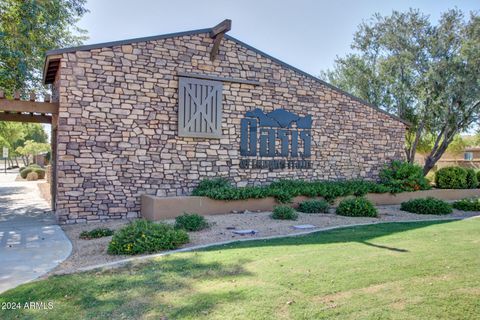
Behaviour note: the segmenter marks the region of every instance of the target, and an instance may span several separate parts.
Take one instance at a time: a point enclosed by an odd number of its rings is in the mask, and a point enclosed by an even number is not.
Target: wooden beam
[[[225,19],[225,20],[218,24],[219,25],[214,26],[210,32],[210,36],[211,38],[215,38],[217,35],[225,33],[231,30],[232,21],[229,19]]]
[[[0,99],[0,111],[13,112],[28,112],[47,113],[58,114],[58,105],[54,103],[17,100]]]
[[[210,60],[213,62],[218,54],[221,41],[223,39],[224,33],[221,33],[215,37],[214,43],[212,49],[210,53]]]
[[[230,19],[226,19],[217,25],[213,27],[211,31],[210,32],[210,37],[214,39],[214,43],[212,49],[210,53],[210,60],[213,62],[218,54],[221,41],[223,38],[225,33],[231,30],[231,26],[232,22]]]
[[[0,113],[0,121],[6,121],[21,122],[40,123],[44,123],[51,124],[52,120],[52,116],[40,115],[18,114],[12,114]]]

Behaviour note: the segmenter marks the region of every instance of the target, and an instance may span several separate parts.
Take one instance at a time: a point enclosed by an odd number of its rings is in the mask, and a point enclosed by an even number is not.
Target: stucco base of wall
[[[158,197],[147,195],[142,195],[141,202],[141,217],[152,221],[178,217],[185,212],[194,212],[203,215],[208,215],[223,214],[236,211],[271,211],[277,203],[274,198],[227,201],[214,200],[206,197],[183,196],[173,197]],[[436,189],[430,190],[392,194],[387,193],[383,194],[367,194],[366,197],[376,205],[395,205],[411,199],[419,198],[432,197],[447,200],[456,200],[464,198],[480,196],[480,189]],[[301,196],[293,199],[293,206],[308,198]],[[338,204],[343,198],[337,198],[334,204]]]

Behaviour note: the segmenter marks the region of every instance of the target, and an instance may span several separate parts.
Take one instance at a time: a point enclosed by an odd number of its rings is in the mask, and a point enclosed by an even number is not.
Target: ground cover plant
[[[279,206],[275,206],[272,212],[271,216],[273,219],[282,220],[295,220],[299,217],[298,216],[297,212],[291,207],[286,205],[283,205]]]
[[[336,214],[344,216],[361,217],[377,217],[378,215],[377,209],[375,207],[372,202],[365,198],[361,197],[357,197],[349,199],[345,199],[340,202],[336,209]]]
[[[218,200],[240,200],[254,198],[259,198],[274,197],[279,203],[290,203],[295,196],[321,197],[330,202],[339,197],[351,195],[360,196],[369,193],[383,193],[390,192],[389,188],[380,184],[370,181],[355,180],[347,181],[315,181],[309,182],[301,180],[280,180],[272,183],[266,186],[258,186],[236,187],[232,186],[228,180],[221,178],[202,180],[197,187],[193,190],[192,195],[197,196],[203,196]]]
[[[452,206],[456,209],[466,211],[480,211],[480,198],[467,198],[457,201],[455,201]]]
[[[416,164],[394,160],[380,171],[380,181],[384,186],[388,188],[390,192],[395,193],[406,191],[426,190],[431,188],[428,181],[423,174],[423,168]]]
[[[108,228],[96,228],[88,231],[84,231],[80,233],[80,238],[86,240],[98,238],[110,236],[114,234],[114,231]]]
[[[174,229],[173,226],[162,223],[156,223],[144,220],[135,220],[116,232],[109,243],[108,250],[108,254],[124,254],[131,255],[145,253],[151,253],[163,250],[168,250],[175,249],[189,241],[188,234],[183,230]]]
[[[184,214],[175,218],[175,228],[178,229],[182,229],[188,231],[199,231],[209,227],[209,225],[206,219],[202,216],[198,214],[194,213],[184,213]]]
[[[371,319],[476,319],[480,313],[478,298],[480,279],[478,240],[480,219],[456,221],[375,224],[327,231],[298,237],[243,242],[215,247],[202,251],[181,253],[157,258],[148,263],[104,271],[96,271],[51,277],[19,286],[0,295],[0,302],[52,301],[54,307],[50,310],[21,309],[0,311],[2,320],[21,319],[209,319],[321,319],[338,320]]]
[[[452,206],[448,203],[442,200],[429,197],[427,198],[413,199],[402,203],[400,209],[408,212],[420,214],[443,215],[452,213]]]
[[[310,199],[311,200],[306,200],[299,203],[297,210],[304,213],[328,213],[329,206],[328,202],[324,200]]]

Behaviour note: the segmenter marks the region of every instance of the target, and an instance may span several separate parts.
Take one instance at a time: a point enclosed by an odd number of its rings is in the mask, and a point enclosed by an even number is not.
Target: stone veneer
[[[140,209],[140,195],[174,196],[188,194],[202,178],[226,176],[239,186],[264,183],[281,178],[310,179],[351,179],[355,178],[376,179],[383,163],[403,157],[405,124],[386,114],[320,82],[256,52],[229,38],[222,41],[219,54],[213,63],[208,57],[214,40],[204,33],[63,54],[55,85],[59,98],[59,108],[56,212],[61,223],[74,223],[114,218],[137,217]],[[283,108],[301,115],[311,114],[313,118],[312,141],[312,170],[287,169],[278,171],[239,168],[239,142],[240,122],[246,111],[256,107],[263,108],[265,112]],[[188,72],[261,81],[259,86],[229,82],[223,82],[223,139],[181,138],[177,136],[177,106],[178,72]]]

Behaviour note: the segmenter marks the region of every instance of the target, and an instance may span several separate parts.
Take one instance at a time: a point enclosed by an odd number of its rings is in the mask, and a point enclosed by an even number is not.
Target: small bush
[[[307,200],[300,203],[297,210],[301,212],[308,213],[327,213],[329,208],[329,204],[327,201],[323,200],[317,200],[313,199],[311,200]]]
[[[28,181],[35,181],[39,179],[38,175],[37,173],[32,171],[27,174],[26,179]]]
[[[471,168],[467,168],[466,171],[467,172],[466,181],[467,188],[472,189],[477,188],[479,183],[475,170]]]
[[[358,197],[350,199],[345,199],[340,202],[336,210],[336,214],[344,216],[361,217],[377,217],[378,215],[377,209],[375,207],[372,202],[365,198],[361,197]]]
[[[422,214],[437,215],[441,215],[448,214],[452,212],[452,206],[448,203],[442,200],[433,198],[431,197],[427,197],[429,198],[414,199],[401,203],[401,210],[413,213]]]
[[[280,205],[282,206],[278,206],[274,207],[271,217],[274,219],[285,220],[295,220],[299,217],[298,216],[297,212],[291,207],[286,205]]]
[[[20,176],[24,179],[26,179],[27,175],[34,170],[32,169],[34,168],[27,167],[25,168],[24,169],[20,171]]]
[[[38,176],[38,179],[44,179],[45,175],[45,170],[41,168],[37,165],[31,165],[27,167],[20,171],[20,176],[24,179],[26,179],[27,175],[31,172],[35,172]]]
[[[197,231],[202,230],[208,227],[209,225],[205,218],[199,214],[193,213],[192,214],[184,213],[184,214],[175,218],[175,228],[178,229],[183,229],[189,231]]]
[[[414,191],[431,189],[427,179],[423,175],[423,169],[418,165],[402,161],[394,160],[389,164],[384,166],[380,173],[380,182],[385,186],[390,189],[390,192],[395,193],[406,191]]]
[[[424,177],[422,168],[418,165],[395,160],[383,168],[380,173],[380,180],[383,185],[389,188],[392,193],[397,193],[405,191],[413,191],[430,189],[428,180]]]
[[[440,169],[436,172],[435,179],[435,183],[437,188],[448,189],[464,189],[468,188],[467,177],[468,174],[466,169],[459,167],[445,167]]]
[[[480,198],[466,198],[468,199],[464,199],[454,202],[453,204],[453,208],[460,210],[467,211],[480,211]]]
[[[114,231],[110,229],[106,228],[96,228],[89,231],[85,231],[81,232],[80,237],[80,239],[84,239],[86,240],[104,237],[110,236],[114,234]]]
[[[175,230],[172,226],[162,223],[154,223],[150,221],[142,220],[136,220],[116,232],[115,233],[108,247],[108,253],[113,254],[124,254],[131,255],[145,253],[151,253],[163,250],[168,250],[175,249],[184,244],[189,242],[188,234],[183,230]]]
[[[477,180],[480,184],[480,170],[476,172]]]

